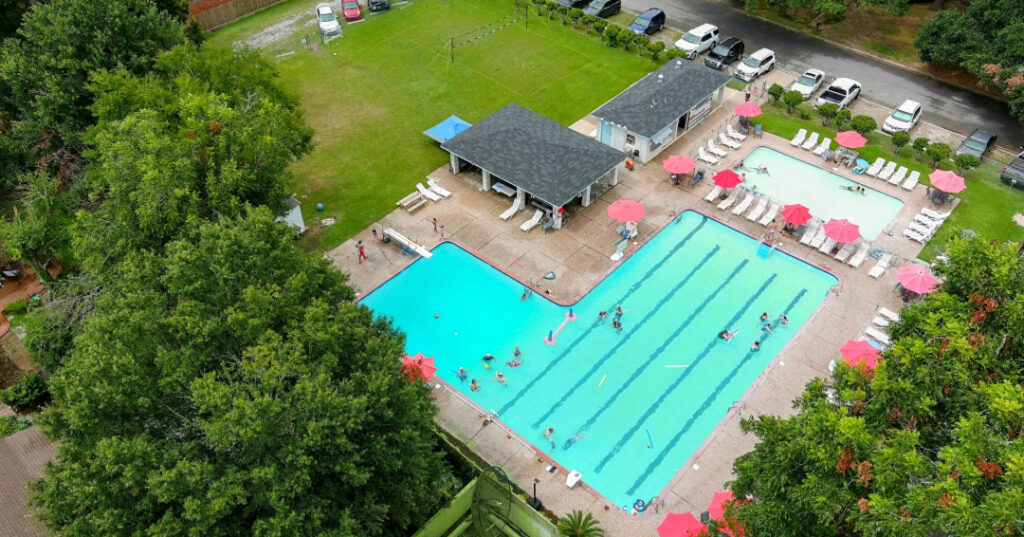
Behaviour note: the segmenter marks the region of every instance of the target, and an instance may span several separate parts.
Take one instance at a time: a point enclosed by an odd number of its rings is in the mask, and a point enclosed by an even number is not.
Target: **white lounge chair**
[[[846,262],[846,261],[854,251],[855,247],[854,243],[846,243],[837,253],[833,258],[841,262]]]
[[[879,173],[885,165],[886,160],[882,157],[878,157],[866,172],[866,174],[873,177],[877,177]]]
[[[814,149],[814,154],[821,156],[825,151],[830,149],[830,146],[832,141],[829,137],[825,137],[818,146],[818,147]]]
[[[751,221],[757,221],[764,212],[767,206],[768,200],[766,197],[761,197],[758,202],[754,209],[747,215],[747,219]]]
[[[901,316],[897,313],[884,307],[880,306],[877,310],[879,314],[887,319],[892,322],[898,322],[901,320]]]
[[[934,233],[937,229],[939,225],[938,223],[928,226],[920,224],[916,222],[912,222],[908,224],[907,228],[912,230],[917,233],[929,236]]]
[[[873,339],[884,346],[889,347],[892,343],[889,336],[875,328],[870,326],[865,329],[865,335]]]
[[[777,203],[772,203],[769,209],[759,221],[759,224],[763,226],[768,226],[776,217],[781,209],[781,205]]]
[[[897,170],[888,181],[889,184],[896,185],[900,185],[906,177],[908,170],[905,166],[900,166]]]
[[[823,244],[827,237],[825,230],[823,225],[816,234],[812,240],[809,245],[812,248],[817,249]]]
[[[726,210],[734,204],[742,190],[738,188],[733,188],[729,196],[718,205],[718,209],[722,210]]]
[[[703,147],[698,147],[698,158],[706,163],[710,165],[715,165],[719,164],[719,160],[716,158],[711,156],[705,151]]]
[[[879,316],[874,316],[871,323],[878,327],[883,328],[887,328],[891,325],[891,321],[883,317]]]
[[[826,237],[822,244],[818,247],[818,251],[827,255],[828,255],[836,245],[836,241],[826,236]]]
[[[523,223],[520,227],[522,231],[526,232],[530,231],[533,227],[537,226],[544,215],[544,211],[537,209],[532,217]]]
[[[928,208],[924,208],[919,212],[923,215],[933,220],[940,221],[944,220],[950,216],[951,212],[942,213]]]
[[[897,163],[891,161],[886,164],[884,169],[878,174],[878,178],[884,180],[888,180],[896,170]]]
[[[805,245],[809,245],[819,230],[821,224],[816,220],[812,220],[808,225],[803,234],[799,242]]]
[[[424,187],[422,183],[417,183],[416,187],[422,196],[434,202],[438,202],[441,198],[439,195]]]
[[[922,226],[926,228],[933,229],[937,229],[945,220],[933,220],[920,214],[914,216],[914,221]]]
[[[863,263],[867,256],[870,248],[870,243],[862,242],[857,251],[853,255],[848,262],[848,266],[849,265],[855,268],[859,268]]]
[[[752,192],[748,192],[748,194],[732,211],[732,215],[739,215],[743,213],[750,207],[753,202],[758,196]]]
[[[727,124],[726,130],[729,137],[734,139],[738,141],[743,141],[748,136],[734,130],[731,125],[732,124]]]
[[[869,276],[878,279],[885,271],[889,266],[892,256],[889,252],[885,252],[872,268],[869,272]]]
[[[790,142],[791,146],[799,146],[803,143],[806,138],[807,133],[806,129],[801,128]]]
[[[911,229],[907,227],[903,232],[904,237],[908,239],[913,240],[922,244],[926,244],[929,240],[929,236],[922,234]]]
[[[432,191],[445,198],[451,197],[451,192],[447,190],[442,187],[433,179],[428,178],[427,182],[428,186]]]
[[[704,200],[710,202],[714,202],[722,192],[722,187],[715,185],[713,189],[705,196]]]
[[[915,188],[919,181],[920,176],[920,172],[915,170],[911,172],[908,178],[902,183],[902,188],[906,190],[911,191]]]
[[[713,140],[709,139],[707,142],[707,147],[709,152],[719,157],[724,157],[728,155],[727,151],[721,149],[714,144]]]
[[[806,150],[812,149],[818,142],[819,138],[819,134],[816,132],[812,132],[808,138],[804,142],[801,147]]]
[[[514,199],[512,206],[500,215],[500,217],[503,221],[507,221],[510,219],[518,212],[523,208],[520,203],[520,199],[518,197]]]
[[[719,139],[721,143],[733,149],[738,149],[741,147],[740,143],[730,138],[724,133],[719,132]]]

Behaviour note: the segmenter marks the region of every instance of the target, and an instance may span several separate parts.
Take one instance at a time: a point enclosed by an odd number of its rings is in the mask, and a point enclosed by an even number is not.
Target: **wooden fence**
[[[283,1],[284,0],[203,0],[191,4],[191,13],[193,17],[204,31],[209,31],[239,19],[243,17]]]

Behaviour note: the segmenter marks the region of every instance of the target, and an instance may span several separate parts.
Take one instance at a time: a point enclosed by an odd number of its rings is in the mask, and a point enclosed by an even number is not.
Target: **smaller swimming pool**
[[[807,207],[813,216],[826,221],[831,218],[846,219],[860,226],[861,236],[869,241],[875,239],[896,216],[904,204],[901,200],[868,187],[865,196],[842,188],[858,184],[810,163],[764,146],[756,148],[743,159],[744,167],[751,169],[767,168],[768,174],[745,171],[745,186],[785,204],[801,204]],[[813,158],[821,158],[809,153]]]

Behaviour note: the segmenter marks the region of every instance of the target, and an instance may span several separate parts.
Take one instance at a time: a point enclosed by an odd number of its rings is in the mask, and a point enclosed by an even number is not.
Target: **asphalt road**
[[[847,50],[824,41],[743,14],[716,3],[698,0],[623,0],[623,6],[627,11],[640,12],[651,7],[658,7],[665,11],[669,25],[684,31],[705,22],[719,26],[722,38],[737,36],[745,42],[747,54],[765,46],[774,50],[780,67],[797,72],[816,67],[826,72],[826,82],[842,75],[861,82],[865,98],[894,108],[907,98],[920,102],[924,107],[924,120],[965,135],[980,127],[998,134],[997,144],[1016,152],[1017,146],[1024,145],[1024,126],[1010,117],[1007,104],[932,79]]]

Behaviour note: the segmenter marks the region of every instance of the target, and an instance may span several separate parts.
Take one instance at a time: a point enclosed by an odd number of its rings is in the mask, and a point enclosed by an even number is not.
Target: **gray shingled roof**
[[[647,138],[652,137],[704,99],[725,85],[731,79],[729,75],[686,60],[675,59],[640,80],[593,112],[595,117],[620,125],[624,125],[627,130]]]
[[[38,427],[31,427],[9,437],[0,439],[0,535],[7,537],[41,537],[48,533],[30,516],[31,512],[27,505],[27,496],[26,483],[43,476],[45,463],[54,459],[56,455],[55,445],[50,442],[43,436]]]
[[[626,158],[623,153],[516,104],[511,103],[441,145],[446,150],[492,174],[495,178],[521,188],[533,196],[556,207],[564,205],[585,188],[596,181]]]

